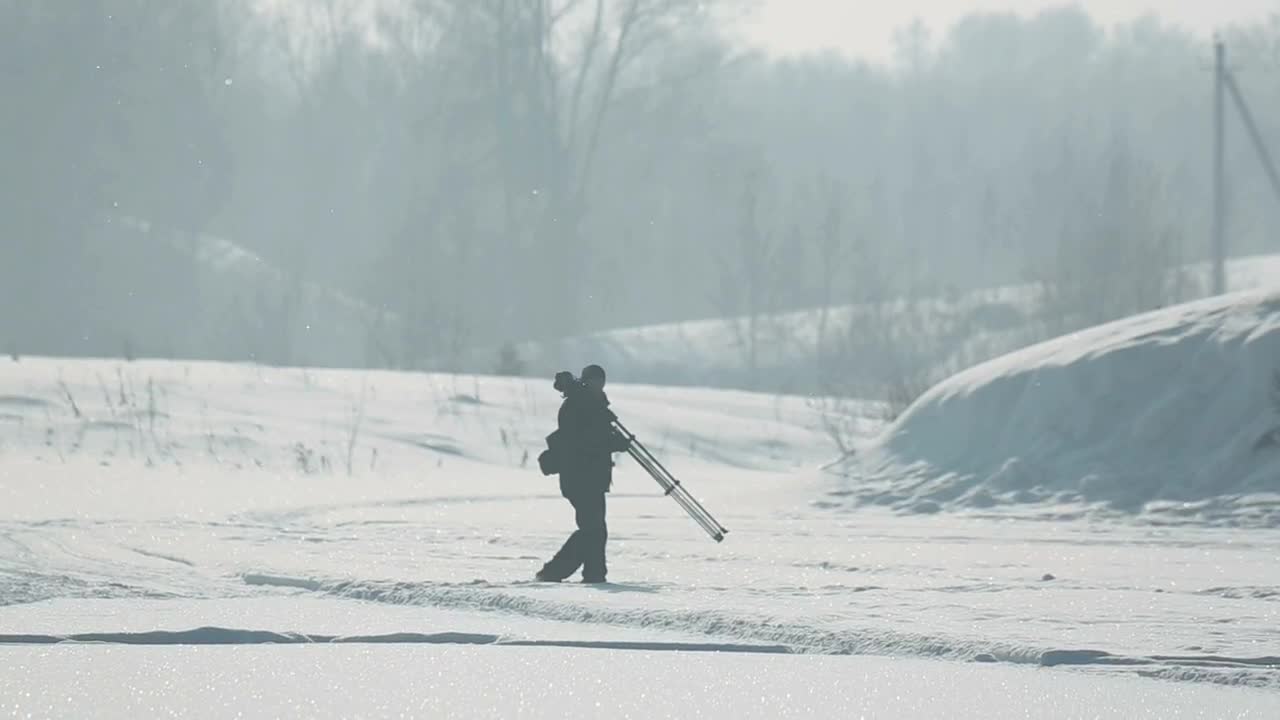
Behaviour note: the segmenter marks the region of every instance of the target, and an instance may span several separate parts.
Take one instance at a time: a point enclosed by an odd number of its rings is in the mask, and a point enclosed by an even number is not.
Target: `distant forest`
[[[975,14],[943,29],[918,24],[897,31],[892,64],[866,64],[831,54],[776,59],[744,49],[722,30],[734,3],[699,0],[444,0],[259,4],[221,0],[0,1],[0,350],[15,354],[132,354],[413,368],[431,367],[469,347],[559,338],[606,328],[944,294],[1008,284],[1049,283],[1067,303],[1110,303],[1107,316],[1165,302],[1164,269],[1208,258],[1212,201],[1213,51],[1209,41],[1153,17],[1106,29],[1074,7],[1033,15]],[[1234,255],[1279,251],[1280,207],[1237,118],[1228,113],[1229,252]],[[1280,18],[1225,33],[1232,68],[1264,137],[1280,145]]]

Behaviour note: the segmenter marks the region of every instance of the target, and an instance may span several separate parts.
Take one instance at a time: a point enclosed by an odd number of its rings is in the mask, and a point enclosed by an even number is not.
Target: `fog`
[[[0,345],[7,354],[201,358],[283,364],[489,371],[470,350],[654,323],[779,313],[1031,283],[1051,298],[1060,331],[1206,294],[1204,284],[1168,271],[1209,259],[1213,202],[1213,47],[1199,33],[1150,18],[1106,29],[1079,9],[1063,7],[1034,15],[974,14],[934,33],[916,24],[894,32],[892,62],[865,63],[833,54],[779,57],[750,50],[729,33],[746,6],[697,0],[389,0],[381,5],[330,0],[289,5],[208,0],[83,0],[73,3],[0,1]],[[1226,115],[1227,236],[1231,256],[1273,252],[1280,207],[1234,110]],[[1231,67],[1265,139],[1280,131],[1280,24],[1274,21],[1225,32]]]

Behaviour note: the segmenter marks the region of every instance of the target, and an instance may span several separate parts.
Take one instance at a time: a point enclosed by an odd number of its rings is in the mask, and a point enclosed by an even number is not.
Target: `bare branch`
[[[586,39],[582,57],[579,63],[578,72],[570,105],[569,123],[566,142],[569,147],[576,146],[577,127],[582,99],[587,79],[589,75],[599,48],[603,30],[604,11],[605,0],[597,0],[591,29],[588,34]]]
[[[574,195],[576,203],[581,200],[588,184],[591,169],[598,146],[605,117],[612,100],[618,77],[622,69],[629,48],[628,43],[635,28],[641,17],[641,10],[645,3],[641,0],[630,0],[619,27],[617,37],[598,101],[595,116],[579,174],[577,188]]]
[[[559,98],[558,74],[554,54],[554,26],[556,21],[549,12],[547,4],[549,0],[539,0],[539,13],[538,18],[540,47],[537,49],[543,84],[543,104],[558,134],[559,116],[560,111]]]
[[[583,0],[565,0],[561,7],[550,14],[550,25],[553,27],[559,23],[560,21],[573,12],[582,4]]]

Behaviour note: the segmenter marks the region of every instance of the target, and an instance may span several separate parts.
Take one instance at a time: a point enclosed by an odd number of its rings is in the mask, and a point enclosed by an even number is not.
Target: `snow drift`
[[[1208,299],[1123,319],[1036,345],[971,368],[931,388],[851,464],[848,494],[862,501],[922,512],[1028,502],[1080,504],[1121,512],[1238,525],[1280,526],[1280,290],[1271,288]]]

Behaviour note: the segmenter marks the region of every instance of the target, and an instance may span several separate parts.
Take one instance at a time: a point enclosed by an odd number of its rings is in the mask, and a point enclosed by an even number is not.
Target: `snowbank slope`
[[[1280,526],[1280,289],[1231,294],[1128,318],[1039,344],[971,368],[932,388],[865,450],[856,465],[849,493],[864,501],[920,511],[1043,501],[1080,502],[1126,512],[1136,511],[1251,525]]]

